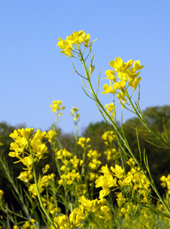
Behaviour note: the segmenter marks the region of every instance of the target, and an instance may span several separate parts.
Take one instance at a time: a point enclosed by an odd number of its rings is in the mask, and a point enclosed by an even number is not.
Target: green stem
[[[32,219],[32,217],[31,217],[27,208],[24,201],[23,196],[22,196],[13,180],[8,167],[7,167],[3,161],[3,160],[0,156],[0,161],[3,169],[5,173],[7,178],[12,185],[15,191],[19,198],[23,211],[30,222]],[[35,224],[34,222],[34,227],[37,228]]]
[[[53,221],[52,220],[49,214],[45,208],[43,204],[39,190],[38,184],[37,177],[35,169],[34,159],[33,157],[33,153],[31,152],[32,163],[33,167],[33,173],[36,189],[37,195],[40,205],[40,206],[47,218],[48,222],[51,222],[49,223],[55,227],[53,228],[56,228]]]
[[[149,127],[146,122],[144,118],[142,117],[141,116],[135,107],[130,98],[128,93],[126,93],[126,95],[129,101],[131,106],[135,112],[135,113],[138,117],[139,119],[142,123],[155,137],[162,142],[167,146],[168,146],[169,149],[170,147],[170,145],[161,137],[151,129]]]
[[[141,169],[142,173],[143,173],[150,184],[154,191],[157,195],[160,201],[163,205],[169,214],[170,216],[170,211],[168,207],[161,196],[157,190],[155,186],[150,179],[146,174],[145,171],[135,156],[132,152],[127,141],[124,138],[120,132],[117,126],[106,111],[102,104],[100,102],[92,86],[89,73],[85,63],[85,61],[83,57],[82,53],[79,46],[78,45],[79,53],[80,53],[81,61],[83,65],[88,82],[91,90],[91,92],[96,102],[100,108],[101,112],[102,111],[112,124],[115,130],[125,146],[129,152],[133,159],[137,164],[140,169]],[[132,107],[134,107],[133,105]],[[141,121],[141,118],[140,119]]]

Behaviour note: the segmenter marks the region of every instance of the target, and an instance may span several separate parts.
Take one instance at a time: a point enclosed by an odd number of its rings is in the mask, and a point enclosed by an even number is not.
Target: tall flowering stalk
[[[117,136],[117,140],[120,148],[123,153],[122,158],[132,157],[134,161],[138,166],[143,175],[144,175],[154,191],[157,194],[158,198],[163,205],[167,212],[170,218],[170,211],[167,205],[157,190],[153,180],[151,176],[147,160],[147,157],[144,156],[144,161],[146,166],[147,167],[144,169],[140,162],[136,157],[131,150],[124,134],[123,126],[120,131],[116,123],[105,107],[101,103],[98,96],[99,83],[96,93],[93,87],[91,81],[91,77],[95,67],[93,64],[94,54],[91,59],[89,66],[86,65],[86,61],[91,53],[92,48],[92,44],[95,40],[92,42],[90,42],[90,35],[86,34],[83,30],[78,32],[76,30],[72,35],[66,36],[68,37],[64,40],[59,37],[59,41],[57,45],[65,55],[69,57],[73,57],[79,60],[82,64],[85,72],[85,76],[79,73],[73,65],[75,71],[81,78],[83,86],[83,90],[87,96],[94,100],[99,110],[106,122],[110,122],[112,125]],[[117,98],[123,107],[136,114],[139,119],[148,130],[150,132],[158,139],[166,145],[170,150],[170,145],[164,138],[160,136],[150,129],[145,120],[140,109],[139,102],[132,102],[132,96],[138,85],[141,80],[140,71],[144,66],[140,64],[140,60],[134,61],[131,58],[128,62],[124,62],[120,57],[118,57],[108,63],[112,69],[107,70],[105,73],[107,77],[105,79],[109,80],[109,85],[104,83],[102,95],[109,93],[113,95],[117,95]],[[89,88],[84,84],[83,80],[86,80],[88,82]],[[132,92],[129,96],[129,88],[132,88]],[[86,57],[86,49],[90,50]],[[126,159],[122,159],[123,166]],[[87,94],[87,89],[91,94],[91,95]],[[125,152],[124,146],[128,152],[129,153]],[[145,170],[147,170],[148,175],[146,174]],[[100,77],[100,72],[99,74],[98,80]]]

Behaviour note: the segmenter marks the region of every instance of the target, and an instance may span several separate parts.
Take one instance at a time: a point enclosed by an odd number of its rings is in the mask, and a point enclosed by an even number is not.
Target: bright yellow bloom
[[[116,106],[112,103],[108,104],[106,104],[105,107],[107,110],[107,111],[111,113],[115,111]]]
[[[76,113],[80,110],[77,108],[73,107],[70,114],[74,117],[73,118],[74,122],[77,122],[79,117],[80,117],[80,114]]]
[[[139,70],[143,68],[144,66],[145,65],[140,65],[140,61],[138,60],[136,61],[134,61],[133,67],[137,70]]]
[[[116,162],[119,158],[120,157],[120,153],[114,148],[110,148],[112,149],[107,149],[104,153],[107,157],[107,161],[108,161],[112,160]]]
[[[73,165],[73,167],[77,169],[77,168],[80,160],[76,157],[78,156],[74,156],[72,160],[71,158],[70,161]]]
[[[105,107],[107,111],[107,112],[114,121],[115,113],[116,106],[112,103],[108,104],[106,104]]]
[[[62,149],[56,152],[56,154],[57,158],[63,160],[63,158],[66,159],[64,158],[68,158],[72,157],[72,154],[65,149]]]
[[[101,176],[97,179],[96,178],[95,185],[96,183],[95,187],[97,188],[98,187],[102,187],[102,189],[99,194],[100,198],[102,198],[110,193],[110,189],[108,189],[114,186],[117,186],[117,181],[115,177],[114,179],[110,171],[107,166],[108,165],[101,167],[101,172],[105,174]]]
[[[59,110],[64,110],[65,108],[66,107],[61,107],[62,101],[58,100],[54,100],[50,106],[52,108],[52,112],[55,113],[61,111]],[[62,114],[61,112],[60,114]]]
[[[141,77],[137,77],[139,78],[134,78],[133,80],[129,82],[129,86],[130,86],[134,89],[132,90],[136,90],[137,85],[138,85],[141,80]]]
[[[122,105],[128,101],[125,99],[125,93],[122,91],[121,90],[119,94],[117,94],[117,98],[121,101],[120,102]]]
[[[105,83],[103,87],[104,91],[101,93],[104,94],[110,93],[114,94],[117,93],[118,88],[120,91],[117,96],[117,97],[122,105],[123,108],[124,106],[124,104],[128,102],[127,101],[125,98],[126,87],[126,83],[127,81],[127,85],[133,88],[133,90],[136,90],[137,86],[139,83],[141,79],[142,78],[137,76],[140,74],[140,70],[139,72],[136,72],[145,66],[140,65],[140,60],[134,61],[134,65],[133,62],[133,60],[129,60],[126,64],[120,57],[116,57],[114,61],[113,60],[109,62],[110,66],[115,70],[107,70],[105,74],[107,75],[107,79],[114,81],[116,83],[110,83],[110,86],[106,84]],[[116,76],[121,80],[122,81],[117,81]],[[133,64],[133,68],[132,65],[132,63]]]
[[[90,167],[92,170],[96,170],[100,165],[101,163],[102,162],[96,159],[94,159],[89,163],[88,167],[89,165],[89,169]]]
[[[107,78],[103,78],[106,79],[108,79],[114,81],[115,83],[116,79],[115,72],[114,70],[106,70],[105,75],[106,73]]]
[[[119,82],[114,83],[113,87],[116,91],[116,89],[120,89],[120,90],[124,91],[125,83],[127,82],[123,81],[119,81]]]
[[[101,93],[104,94],[110,93],[115,94],[116,92],[116,90],[112,88],[113,87],[106,85],[108,84],[104,84],[103,86],[103,90],[105,90]]]
[[[116,164],[114,169],[112,166],[110,167],[111,171],[115,174],[113,175],[116,176],[118,178],[122,178],[124,175],[124,169],[120,168],[122,167],[120,166],[117,164]]]
[[[30,223],[31,222],[27,221],[23,224],[25,225],[22,225],[22,229],[26,229],[30,228]]]
[[[81,222],[86,219],[87,215],[85,215],[81,209],[77,208],[75,208],[71,213],[69,216],[69,220],[71,224],[75,227],[77,227],[81,226]]]
[[[13,229],[19,229],[19,228],[16,224],[15,226],[14,224]]]
[[[65,215],[59,215],[56,217],[54,217],[54,221],[57,225],[56,224],[57,229],[59,227],[57,226],[58,224],[60,229],[65,229],[69,228],[69,224],[68,217]],[[52,228],[54,228],[53,226]]]
[[[79,111],[79,109],[74,107],[73,107],[70,114],[73,115],[75,115],[73,114],[77,111]]]
[[[23,171],[25,172],[21,172],[19,176],[17,178],[24,182],[26,182],[26,183],[30,181],[28,180],[31,180],[33,178],[32,171]]]
[[[170,194],[170,173],[167,177],[163,176],[159,179],[162,181],[161,186],[165,188],[166,187],[168,191],[168,194]]]
[[[114,60],[110,61],[109,65],[113,68],[116,70],[114,71],[119,71],[124,70],[125,66],[124,62],[120,57],[116,57],[118,58],[114,58],[116,59],[113,61]]]
[[[30,135],[34,130],[34,128],[25,128],[27,129],[21,128],[23,129],[14,130],[14,132],[9,135],[9,136],[15,140],[19,139],[19,138],[23,137],[27,139],[28,139]]]
[[[89,42],[90,40],[90,34],[86,34],[86,36],[84,30],[78,32],[76,31],[72,33],[74,34],[67,36],[67,40],[64,40],[60,38],[59,37],[59,42],[57,43],[57,47],[58,45],[61,50],[62,48],[61,52],[65,54],[66,56],[71,57],[74,55],[74,51],[78,45],[83,44],[86,48],[90,46],[91,46],[91,45],[95,40],[93,42]]]
[[[57,135],[57,134],[52,128],[51,130],[47,132],[46,137],[47,138],[49,142],[53,142],[52,141]]]
[[[107,141],[111,143],[112,141],[116,139],[116,136],[113,131],[106,131],[102,136],[102,138],[105,142],[106,145],[108,145]]]
[[[90,142],[90,138],[87,138],[87,139],[84,137],[80,137],[77,143],[78,144],[82,147],[82,148],[87,147],[87,148],[91,146],[89,145],[85,145]]]

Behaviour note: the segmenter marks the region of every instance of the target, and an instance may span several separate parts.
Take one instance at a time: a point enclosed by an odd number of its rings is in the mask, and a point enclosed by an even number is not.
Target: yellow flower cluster
[[[103,138],[104,142],[107,146],[111,144],[113,141],[114,140],[116,140],[116,136],[113,131],[107,131],[102,135],[102,140]]]
[[[90,159],[90,163],[88,165],[89,168],[93,170],[97,170],[100,165],[101,165],[101,161],[97,159],[101,157],[101,156],[100,152],[99,154],[97,150],[89,150],[87,154],[87,155]]]
[[[108,168],[108,166],[106,165],[101,168],[100,172],[104,174],[105,175],[100,176],[97,180],[96,178],[95,184],[96,182],[96,188],[101,187],[102,187],[102,189],[99,194],[99,198],[103,198],[103,197],[108,195],[110,192],[110,188],[114,186],[117,186],[117,179],[112,177],[114,176],[113,175]]]
[[[65,149],[60,149],[62,150],[58,150],[56,153],[56,156],[57,158],[62,160],[68,158],[66,157],[71,158],[72,156],[72,154]]]
[[[55,174],[48,174],[50,175],[45,175],[38,180],[38,188],[40,193],[42,193],[47,186],[48,188],[49,182],[50,180],[54,180]],[[29,189],[28,189],[31,194],[32,192],[32,196],[34,199],[37,195],[37,191],[36,186],[35,184],[31,184],[29,187]]]
[[[106,204],[106,199],[97,200],[99,199],[90,200],[84,197],[84,195],[82,196],[81,196],[79,200],[80,204],[79,208],[74,208],[72,212],[71,212],[69,216],[65,215],[59,215],[56,217],[54,217],[55,226],[58,228],[63,229],[68,229],[68,228],[72,229],[77,227],[82,228],[84,228],[83,221],[85,221],[88,216],[91,215],[92,215],[93,219],[93,223],[94,225],[97,221],[97,224],[102,222],[106,223],[110,223],[111,221],[111,214],[110,209]],[[54,229],[53,225],[52,227],[51,225],[51,229]]]
[[[98,218],[102,218],[102,220],[108,219],[110,216],[110,209],[106,204],[106,199],[102,199],[98,200],[99,199],[89,200],[84,197],[86,196],[81,196],[80,200],[78,201],[81,203],[80,208],[85,214],[86,215],[90,213],[90,212],[94,214],[94,216],[97,216]]]
[[[66,173],[68,174],[63,174],[62,173],[61,178],[58,182],[61,186],[62,183],[62,185],[66,183],[68,184],[66,185],[73,185],[71,184],[75,183],[75,185],[79,182],[81,177],[78,171],[77,173],[75,169],[71,170],[73,171]]]
[[[142,201],[147,201],[147,196],[150,191],[149,187],[149,183],[144,175],[137,166],[131,168],[131,169],[126,175],[123,168],[117,164],[116,163],[115,168],[111,166],[109,171],[109,169],[107,165],[102,167],[100,171],[100,172],[104,174],[105,175],[100,176],[96,181],[96,187],[102,187],[102,189],[100,192],[100,198],[102,198],[110,193],[110,188],[114,187],[120,189],[121,191],[123,187],[127,186],[129,187],[131,191],[136,192],[136,191],[143,197]],[[130,159],[131,163],[132,159]]]
[[[62,101],[58,100],[54,100],[50,106],[52,108],[52,112],[55,113],[57,112],[57,115],[60,116],[62,115],[61,110],[64,110],[65,108],[66,107],[61,107]]]
[[[87,182],[91,187],[93,183],[94,187],[94,182],[93,182],[98,176],[97,171],[98,173],[99,166],[101,165],[101,161],[99,159],[102,155],[95,150],[86,150],[91,146],[87,144],[90,140],[91,139],[81,138],[78,141],[82,148],[83,148],[84,152],[83,160],[78,158],[75,154],[75,156],[69,152],[65,149],[58,150],[56,153],[56,157],[60,162],[60,179],[58,180],[58,184],[63,186],[68,185],[66,190],[70,189],[74,190],[75,188],[75,196],[77,192],[79,196],[83,194],[84,195],[87,191]],[[85,174],[85,169],[89,169],[89,174]],[[92,183],[89,183],[90,180]]]
[[[55,215],[60,213],[61,211],[62,210],[58,207],[57,206],[53,197],[52,195],[50,198],[46,196],[43,196],[42,198],[43,206],[47,209],[49,209],[47,210],[51,213],[50,214],[54,216]]]
[[[91,146],[87,144],[90,142],[90,138],[80,137],[77,143],[79,145],[83,148],[88,148]]]
[[[112,119],[113,120],[115,116],[115,112],[116,106],[112,103],[108,104],[106,104],[105,107],[107,111],[107,112],[110,116]]]
[[[45,137],[46,137],[51,144],[52,140],[56,139],[57,135],[57,134],[52,128],[51,130],[47,132]]]
[[[10,137],[15,141],[10,144],[10,148],[11,152],[9,154],[10,157],[15,157],[19,160],[13,163],[17,163],[20,162],[27,168],[24,168],[25,171],[20,173],[19,177],[17,178],[27,183],[33,178],[32,170],[33,164],[34,163],[38,163],[39,161],[40,160],[44,158],[44,154],[48,153],[48,151],[47,147],[45,143],[43,143],[43,139],[46,138],[51,142],[54,137],[56,136],[55,131],[51,130],[47,132],[41,132],[41,130],[37,130],[33,135],[34,128],[25,128],[27,129],[21,128],[23,129],[14,130],[14,132],[10,134]]]
[[[73,107],[70,114],[73,116],[73,119],[76,124],[77,124],[78,120],[78,119],[80,116],[80,114],[76,113],[80,110],[77,108]]]
[[[90,46],[94,41],[93,42],[89,42],[90,40],[90,34],[85,34],[84,30],[78,32],[77,31],[73,32],[73,34],[66,37],[68,38],[64,40],[61,38],[57,39],[60,41],[57,43],[57,47],[58,45],[61,50],[62,48],[61,52],[65,54],[66,56],[71,57],[74,55],[74,51],[75,51],[77,46],[83,44],[86,48]]]
[[[36,227],[32,224],[35,222],[35,219],[30,220],[32,221],[27,221],[23,224],[21,228],[24,229],[33,229]]]
[[[66,185],[64,184],[70,185],[74,184],[76,186],[79,182],[81,176],[78,170],[78,166],[80,166],[83,164],[83,160],[78,159],[77,156],[74,156],[69,152],[65,149],[62,149],[58,151],[57,150],[56,155],[57,159],[61,160],[62,164],[61,163],[60,169],[61,173],[62,173],[59,181],[57,182],[61,185]]]
[[[104,78],[107,79],[110,81],[110,85],[104,84],[103,89],[105,90],[101,93],[104,94],[109,93],[116,94],[117,92],[117,97],[121,103],[122,105],[127,102],[126,98],[126,90],[127,88],[126,83],[135,90],[141,79],[141,77],[138,77],[140,73],[141,72],[137,70],[139,70],[145,66],[140,65],[140,61],[138,60],[133,62],[133,60],[129,60],[126,64],[120,57],[116,57],[114,61],[110,61],[109,65],[114,69],[112,70],[107,70],[105,73],[107,77],[108,78]],[[121,90],[120,91],[118,94],[117,90]],[[118,77],[119,81],[117,79]],[[133,63],[133,68],[132,66]]]
[[[168,194],[170,194],[170,173],[167,177],[163,176],[159,179],[162,181],[161,185],[163,188],[167,188]]]
[[[113,162],[117,163],[120,157],[120,155],[119,151],[118,151],[114,148],[109,148],[111,149],[106,149],[108,150],[104,151],[104,153],[107,157],[107,161],[115,161]]]
[[[16,225],[13,226],[13,229],[20,229],[18,228],[25,229],[35,229],[35,226],[33,224],[35,221],[35,219],[33,219],[29,221],[25,221],[25,223],[20,227],[19,227]]]

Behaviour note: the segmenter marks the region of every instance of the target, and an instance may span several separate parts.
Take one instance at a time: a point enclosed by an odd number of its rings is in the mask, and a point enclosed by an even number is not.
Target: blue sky
[[[53,122],[55,118],[49,107],[53,100],[62,100],[66,109],[63,113],[58,125],[66,133],[74,132],[74,125],[70,111],[73,106],[79,108],[81,117],[79,124],[80,133],[91,122],[96,122],[102,120],[101,114],[97,109],[94,102],[89,99],[84,93],[81,87],[81,82],[79,77],[73,73],[72,61],[79,71],[83,73],[80,63],[72,58],[68,58],[62,54],[56,45],[58,41],[58,37],[65,38],[74,31],[84,30],[86,33],[90,33],[92,40],[97,38],[97,40],[93,45],[92,53],[96,54],[94,61],[95,69],[93,76],[93,83],[95,88],[97,84],[97,78],[99,70],[101,70],[101,78],[105,77],[105,72],[109,68],[109,62],[119,56],[126,61],[130,59],[136,60],[140,60],[141,64],[146,66],[141,70],[141,99],[140,104],[143,111],[146,107],[157,106],[170,105],[170,98],[169,94],[170,82],[170,66],[169,62],[170,58],[170,1],[166,0],[151,0],[147,1],[137,0],[121,0],[117,1],[113,0],[80,0],[64,0],[60,1],[54,0],[19,0],[15,1],[11,0],[1,0],[0,5],[0,82],[0,122],[5,121],[11,125],[24,124],[28,127],[33,127],[36,129],[47,130]],[[101,79],[100,86],[99,97],[103,105],[112,102],[112,95],[101,95],[103,84],[107,82]],[[124,116],[124,121],[134,116],[125,110],[123,110]],[[122,109],[118,105],[117,112],[117,119],[120,120]]]

